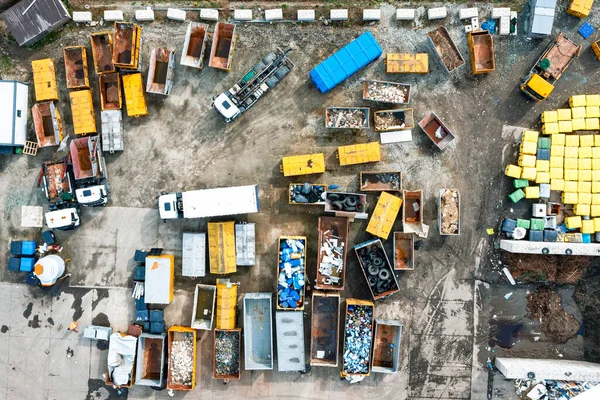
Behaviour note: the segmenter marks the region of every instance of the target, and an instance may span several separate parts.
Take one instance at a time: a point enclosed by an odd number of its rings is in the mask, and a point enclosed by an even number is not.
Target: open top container
[[[407,190],[403,190],[404,205],[403,210],[403,215],[402,219],[403,223],[403,231],[406,233],[419,233],[423,231],[423,197],[422,190],[417,190],[413,191]]]
[[[276,325],[277,345],[278,371],[282,372],[305,371],[305,349],[304,336],[303,311],[278,311],[275,313]]]
[[[311,327],[311,342],[310,365],[315,366],[338,367],[340,311],[340,296],[339,292],[329,292],[313,291],[312,300]]]
[[[412,108],[408,108],[406,109],[397,109],[376,111],[374,114],[374,129],[378,132],[383,132],[405,130],[414,128],[414,113]]]
[[[436,114],[432,112],[428,112],[424,118],[418,123],[420,127],[427,135],[434,144],[441,150],[442,150],[451,142],[455,139],[455,136],[451,130],[438,118]]]
[[[136,369],[136,385],[158,387],[162,387],[164,383],[165,359],[167,347],[166,342],[166,333],[156,334],[142,333],[138,339]]]
[[[298,183],[290,183],[289,187],[288,198],[288,204],[311,205],[324,205],[325,201],[319,193],[323,193],[327,190],[327,185],[320,184]],[[307,201],[296,201],[297,194],[301,194]],[[304,189],[307,185],[310,187],[310,191],[308,193],[304,193]]]
[[[366,192],[379,192],[383,191],[400,192],[402,189],[402,176],[401,171],[382,171],[378,172],[364,171],[360,171],[360,190]]]
[[[89,82],[86,51],[85,46],[68,46],[63,48],[66,76],[66,85],[68,89],[85,89],[89,88]]]
[[[278,264],[276,277],[277,291],[277,296],[276,309],[281,310],[304,310],[305,288],[306,260],[306,237],[302,236],[280,236],[278,242]]]
[[[272,322],[271,293],[248,293],[244,295],[243,303],[244,305],[244,338],[245,370],[269,370],[273,369],[273,331]]]
[[[343,349],[342,353],[343,357],[343,364],[341,373],[342,377],[351,376],[370,376],[370,364],[373,333],[373,320],[374,304],[372,301],[353,299],[346,299],[345,328],[345,333]]]
[[[211,330],[214,316],[214,309],[216,301],[216,286],[211,285],[197,284],[196,286],[194,298],[194,305],[191,324],[192,328],[200,330]]]
[[[444,235],[455,236],[460,235],[460,192],[456,189],[440,189],[438,199],[438,226],[440,235]]]
[[[111,32],[98,32],[90,34],[90,38],[93,60],[96,74],[108,73],[116,71],[112,61],[112,53],[113,49],[112,36]]]
[[[188,327],[178,326],[172,326],[168,331],[168,350],[169,358],[167,384],[167,389],[183,391],[193,390],[196,383],[196,330]]]
[[[172,92],[173,85],[175,62],[175,52],[172,50],[164,48],[155,48],[150,55],[149,67],[146,91],[149,93],[168,95]]]
[[[465,64],[465,60],[461,54],[446,28],[444,26],[440,26],[427,34],[428,39],[436,54],[445,68],[449,73]]]
[[[410,102],[411,94],[411,85],[402,83],[385,81],[371,80],[365,80],[363,90],[363,99],[373,101],[391,104],[407,104]]]
[[[234,50],[235,46],[236,38],[235,30],[237,25],[228,23],[217,22],[214,29],[214,34],[210,53],[209,66],[218,69],[229,71],[231,67]]]
[[[366,194],[334,192],[326,192],[326,198],[324,211],[334,213],[338,217],[347,217],[351,219],[355,218],[366,219],[367,217],[366,211],[367,207],[367,199]]]
[[[183,49],[180,65],[202,69],[205,55],[205,50],[207,45],[208,33],[208,25],[194,22],[190,22],[187,29]]]
[[[470,58],[473,75],[488,73],[493,72],[495,69],[494,44],[492,35],[486,30],[478,30],[480,31],[470,32],[467,35],[467,39],[470,52]]]
[[[394,293],[399,291],[399,287],[395,275],[380,239],[375,239],[356,245],[354,248],[360,265],[374,300],[379,300],[389,296]]]
[[[120,22],[118,21],[114,23],[114,38],[112,58],[114,66],[123,69],[128,69],[135,70],[139,68],[141,43],[141,26],[127,22]]]
[[[348,239],[350,224],[348,218],[342,217],[331,217],[325,216],[318,219],[318,241],[319,245],[315,286],[315,288],[323,290],[343,290],[345,285],[346,265],[346,256],[348,245]]]
[[[401,345],[402,323],[392,320],[384,320],[378,319],[376,322],[375,332],[373,340],[372,372],[381,373],[397,373],[400,361],[399,354]]]
[[[120,110],[122,107],[121,80],[118,71],[113,73],[105,73],[100,75],[99,80],[99,87],[101,102],[101,110]]]
[[[414,233],[394,232],[393,240],[394,258],[394,270],[414,270]]]
[[[325,124],[327,129],[365,129],[370,127],[370,108],[366,107],[327,107],[325,115]]]
[[[220,329],[214,329],[213,358],[213,378],[227,380],[239,380],[241,376],[241,367],[240,363],[241,351],[241,328],[224,330]]]
[[[63,138],[63,128],[62,119],[59,112],[54,103],[54,102],[49,101],[47,102],[36,103],[32,108],[32,114],[37,141],[39,147],[58,146]]]

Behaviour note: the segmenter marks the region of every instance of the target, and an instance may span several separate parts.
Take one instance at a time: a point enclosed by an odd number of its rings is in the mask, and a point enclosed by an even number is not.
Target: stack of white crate
[[[122,10],[107,10],[105,11],[104,12],[104,19],[106,22],[110,22],[121,21],[124,19]]]
[[[311,10],[298,10],[297,13],[297,19],[300,21],[314,21],[315,19],[315,10],[309,9]]]
[[[167,18],[171,20],[179,21],[184,22],[186,18],[186,11],[184,10],[172,8],[168,8],[167,13]]]
[[[282,20],[283,16],[282,9],[268,9],[270,10],[265,10],[265,18],[267,21]]]
[[[381,10],[379,9],[364,9],[363,12],[363,20],[366,21],[379,21],[381,18]]]
[[[478,17],[478,9],[479,8],[476,7],[472,8],[463,8],[459,10],[459,19],[461,20],[470,19],[474,17]]]
[[[431,20],[439,19],[443,19],[447,17],[447,11],[446,7],[440,7],[436,8],[432,8],[428,9],[428,19]]]
[[[204,8],[200,10],[200,19],[205,20],[214,21],[218,21],[218,19],[219,13],[217,9],[212,9]]]
[[[492,8],[492,19],[499,19],[499,35],[510,35],[510,26],[511,12],[510,8]]]
[[[92,22],[92,13],[87,11],[81,12],[74,11],[72,15],[72,18],[74,22],[79,23],[88,23]]]
[[[154,13],[152,9],[148,7],[147,9],[143,10],[136,10],[135,12],[135,16],[136,20],[142,22],[146,21],[146,22],[150,21],[154,21]]]
[[[396,20],[414,20],[415,18],[415,9],[396,9]]]
[[[240,21],[247,21],[252,20],[252,10],[242,9],[238,9],[234,10],[234,19]]]
[[[343,21],[348,20],[348,9],[333,9],[331,10],[330,11],[330,19],[333,21]]]

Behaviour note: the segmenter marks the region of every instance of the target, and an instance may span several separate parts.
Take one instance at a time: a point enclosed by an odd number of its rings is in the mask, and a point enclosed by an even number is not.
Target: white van
[[[80,219],[79,214],[77,208],[71,207],[73,208],[58,209],[60,210],[50,211],[45,214],[46,225],[51,229],[68,230],[73,229],[80,225]]]

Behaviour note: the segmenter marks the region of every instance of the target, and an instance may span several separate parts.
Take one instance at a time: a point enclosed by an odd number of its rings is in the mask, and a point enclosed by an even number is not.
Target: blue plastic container
[[[34,268],[35,263],[35,259],[33,258],[28,257],[24,257],[20,259],[20,265],[19,270],[23,272],[32,272]]]
[[[135,317],[135,322],[145,322],[149,320],[149,314],[148,310],[136,310]]]
[[[164,321],[160,321],[158,322],[150,322],[150,333],[155,334],[159,334],[164,332]]]
[[[501,231],[507,233],[512,234],[517,225],[517,221],[513,219],[507,218],[506,217],[502,224]]]
[[[544,237],[543,241],[546,242],[556,242],[558,238],[558,232],[554,230],[544,230],[543,233],[544,233]]]
[[[550,149],[543,149],[543,148],[537,150],[537,159],[542,160],[550,160]]]
[[[20,267],[20,259],[15,257],[10,257],[9,259],[8,266],[8,270],[11,271],[15,272],[19,271]]]
[[[579,29],[578,31],[584,39],[588,39],[593,33],[595,30],[589,23],[585,22]]]
[[[16,255],[34,255],[36,248],[36,241],[11,241],[11,254]]]
[[[145,266],[136,266],[134,270],[134,280],[137,281],[145,281]]]
[[[529,240],[532,241],[540,242],[543,241],[544,236],[543,231],[536,231],[530,230],[529,233]]]
[[[138,299],[136,299],[136,310],[145,310],[147,309],[147,305],[145,302],[144,296],[142,296]]]
[[[310,76],[314,84],[322,93],[326,93],[364,67],[381,56],[384,52],[369,30],[361,35],[344,47],[319,64],[310,72]]]
[[[150,310],[149,314],[149,318],[150,322],[158,322],[163,321],[163,310]]]
[[[582,234],[582,243],[591,243],[591,234]]]

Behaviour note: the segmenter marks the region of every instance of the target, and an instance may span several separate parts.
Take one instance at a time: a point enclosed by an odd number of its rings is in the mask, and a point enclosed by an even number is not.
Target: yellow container
[[[293,176],[323,173],[325,172],[325,161],[323,153],[312,154],[295,156],[282,157],[282,164],[281,168],[284,176]]]
[[[579,142],[580,142],[579,146],[582,147],[588,148],[589,147],[593,147],[594,145],[594,136],[592,135],[579,135]]]
[[[536,169],[537,171],[548,172],[550,171],[550,164],[549,160],[536,160]]]
[[[577,190],[579,194],[584,193],[591,193],[591,182],[587,181],[578,181],[578,183]]]
[[[578,170],[578,181],[591,182],[592,180],[592,171],[590,170]]]
[[[571,120],[585,118],[586,116],[585,99],[585,95],[583,100],[584,104],[583,106],[573,107],[571,110],[572,117]]]
[[[90,90],[82,90],[80,91],[73,91],[69,93],[71,104],[71,109],[75,135],[81,135],[91,134],[97,132],[92,95]]]
[[[573,216],[569,217],[566,217],[565,220],[566,225],[568,229],[576,229],[581,228],[582,223],[581,225],[582,220],[580,216]]]
[[[595,181],[593,182],[592,183],[592,193],[600,193],[600,181]]]
[[[535,182],[539,184],[546,183],[550,183],[550,176],[549,172],[545,172],[539,171],[537,173]]]
[[[592,204],[592,205],[590,208],[590,216],[595,217],[599,217],[600,215],[600,204]]]
[[[566,158],[578,158],[578,153],[579,155],[578,148],[578,147],[574,146],[576,147],[565,147],[564,150],[565,155],[563,156]]]
[[[566,136],[565,134],[556,133],[551,136],[551,145],[554,146],[565,146]]]
[[[600,170],[600,159],[592,159],[592,170]]]
[[[582,106],[586,106],[587,102],[586,101],[586,95],[574,95],[569,98],[569,106],[572,108],[580,107]]]
[[[566,121],[560,121],[558,122],[559,126],[558,128],[559,132],[564,133],[569,133],[573,132],[573,128],[572,121],[570,120]],[[567,140],[567,144],[568,146],[568,142]]]
[[[578,170],[576,169],[566,169],[568,170],[563,170],[563,178],[567,181],[577,181],[579,177]]]
[[[600,44],[599,46],[600,40],[596,41],[591,44],[591,47],[593,51],[596,56],[596,57],[600,62]]]
[[[535,167],[536,163],[536,156],[524,154],[519,157],[518,161],[518,165],[524,167]]]
[[[209,258],[210,260],[210,273],[223,275],[237,272],[236,259],[235,236],[234,227],[235,221],[229,222],[224,222],[208,223]]]
[[[576,203],[585,204],[591,204],[592,198],[592,194],[588,193],[578,193],[578,202]]]
[[[586,95],[586,106],[600,106],[600,95],[598,94],[594,95]]]
[[[600,116],[600,107],[596,106],[587,106],[586,109],[586,118],[599,118]]]
[[[382,192],[366,229],[367,232],[372,234],[385,240],[387,239],[392,229],[402,203],[402,199],[386,192]]]
[[[600,130],[600,119],[598,118],[586,118],[586,130]]]
[[[579,18],[584,18],[588,16],[592,7],[593,0],[572,0],[566,12],[569,14]]]
[[[522,142],[520,146],[520,153],[523,154],[527,154],[536,155],[537,149],[537,143],[527,142]]]
[[[565,147],[556,145],[557,146],[552,145],[550,151],[550,155],[556,157],[564,157],[565,153]]]
[[[559,109],[557,110],[558,118],[559,121],[570,121],[572,118],[571,110],[570,108],[566,108],[564,109]]]
[[[536,168],[532,167],[523,167],[520,179],[526,179],[531,181],[535,180],[537,176],[537,172]]]
[[[592,205],[600,205],[600,193],[595,193],[593,194],[592,195]]]
[[[600,181],[600,170],[592,170],[592,181],[595,182]]]
[[[564,189],[565,192],[577,192],[578,190],[578,185],[577,181],[569,181],[565,180]]]
[[[36,99],[37,102],[46,101],[53,101],[59,99],[56,78],[54,62],[52,59],[43,59],[39,60],[33,60],[32,63],[33,77]]]
[[[574,212],[576,215],[583,216],[589,216],[590,214],[590,205],[584,204],[576,204],[574,207]]]
[[[595,228],[594,221],[592,220],[582,220],[582,225],[580,231],[584,234],[592,234],[595,232]]]
[[[570,169],[578,169],[578,159],[576,158],[564,158],[564,168],[565,170]]]
[[[520,179],[521,177],[522,167],[510,164],[506,166],[505,171],[505,175],[516,179]]]
[[[581,147],[579,148],[578,149],[578,158],[583,159],[587,159],[585,158],[591,159],[593,155],[592,147]]]
[[[594,146],[596,147],[600,147],[600,135],[596,134],[598,135],[593,135],[594,137]],[[594,158],[596,158],[595,156]]]
[[[559,129],[558,122],[547,122],[549,123],[544,123],[542,126],[542,133],[546,135],[552,135],[557,134],[559,133]]]
[[[542,124],[543,123],[548,123],[557,122],[558,120],[558,114],[556,110],[552,110],[550,111],[546,111],[542,112],[541,117]]]
[[[563,157],[559,157],[551,156],[550,159],[550,167],[553,168],[553,167],[558,168],[558,167],[563,168],[564,164],[564,159]]]
[[[371,142],[371,143],[342,146],[338,147],[338,155],[341,166],[350,165],[381,161],[380,146],[380,142]],[[536,162],[532,162],[534,166]]]
[[[588,159],[578,159],[578,169],[583,170],[591,170],[592,168],[592,159]]]
[[[531,199],[538,199],[540,194],[539,186],[529,186],[524,188],[525,193],[525,197]]]
[[[594,226],[595,232],[600,232],[600,218],[595,218],[593,219],[594,223]]]
[[[551,179],[550,188],[555,191],[563,191],[565,182],[563,179]]]
[[[125,98],[127,113],[128,117],[139,117],[148,115],[148,112],[143,81],[141,73],[134,73],[132,74],[122,75],[123,89]]]
[[[216,329],[234,329],[236,324],[236,318],[237,298],[239,283],[233,283],[229,282],[229,279],[217,279],[216,284]]]
[[[579,147],[579,139],[578,135],[565,135],[565,146],[568,147]]]
[[[572,122],[572,127],[573,131],[581,131],[586,130],[585,118],[580,118],[576,119],[573,119]]]
[[[522,142],[525,142],[536,143],[536,146],[538,141],[539,133],[536,131],[528,130],[524,130],[522,134]]]
[[[407,73],[426,74],[429,72],[428,63],[428,53],[406,54],[408,53],[388,53],[385,60],[386,68],[386,73],[392,74],[393,73]]]
[[[564,191],[562,195],[562,202],[565,204],[577,204],[578,200],[578,193],[574,192],[568,192]]]

